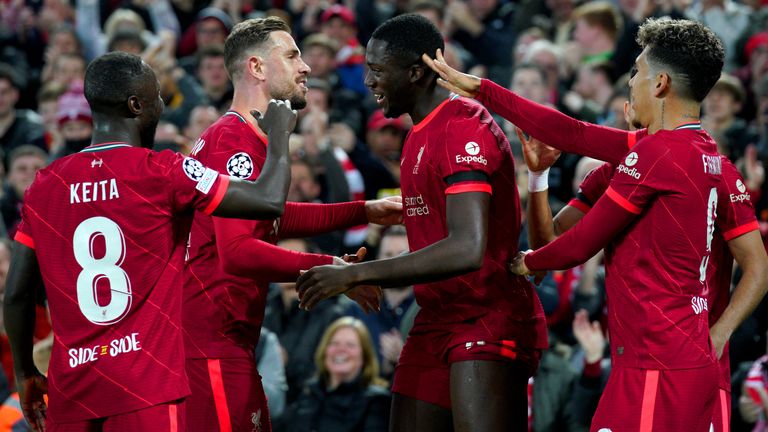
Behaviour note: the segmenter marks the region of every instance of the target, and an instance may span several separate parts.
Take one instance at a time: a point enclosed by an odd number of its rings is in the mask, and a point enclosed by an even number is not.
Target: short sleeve
[[[175,212],[183,212],[194,209],[210,214],[217,208],[224,196],[229,184],[229,177],[221,174],[205,166],[196,159],[165,151],[154,155],[158,159],[158,165],[163,166],[165,170],[164,174],[169,185],[169,191],[172,195],[171,200]]]
[[[492,192],[490,185],[490,179],[500,166],[503,157],[502,148],[509,143],[491,130],[492,119],[485,109],[479,109],[475,113],[465,107],[463,111],[459,111],[445,126],[447,131],[446,135],[444,149],[437,152],[439,159],[437,163],[439,173],[442,179],[452,179],[447,186],[446,193],[455,193],[473,191],[479,191]]]
[[[650,136],[637,143],[616,168],[608,188],[604,193],[626,210],[632,213],[639,214],[645,206],[659,194],[670,189],[669,173],[676,172],[672,165],[669,156],[670,150],[667,146],[659,145]]]
[[[224,131],[215,138],[216,142],[207,149],[199,154],[198,159],[208,167],[220,173],[240,179],[252,181],[257,179],[266,157],[266,148],[264,144],[257,141],[255,137],[242,134],[238,134],[233,131]],[[214,139],[212,136],[207,139]]]
[[[21,215],[22,219],[18,226],[15,234],[13,239],[20,243],[32,249],[35,249],[35,243],[33,235],[31,229],[31,225],[29,219],[28,212],[28,208],[26,205],[21,208]]]
[[[722,183],[718,188],[718,202],[716,223],[725,240],[728,241],[747,233],[759,229],[750,193],[747,189],[742,177],[734,165],[726,157],[722,157]]]
[[[609,185],[614,172],[614,165],[605,162],[604,164],[594,169],[587,174],[580,185],[577,195],[577,199],[590,208],[594,205],[597,201],[605,192]]]

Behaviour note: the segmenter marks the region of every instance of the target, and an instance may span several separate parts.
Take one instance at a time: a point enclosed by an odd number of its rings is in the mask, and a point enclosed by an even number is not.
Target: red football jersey
[[[707,302],[698,306],[706,305],[709,310],[709,324],[710,328],[718,320],[727,306],[730,298],[733,258],[725,242],[758,228],[753,205],[740,174],[727,157],[721,155],[722,182],[718,188],[718,201],[715,232],[712,238],[711,253],[708,263],[707,276],[709,278]],[[579,195],[575,202],[568,203],[586,212],[602,195],[608,187],[616,166],[606,163],[591,172],[580,185]],[[730,367],[727,345],[719,361],[721,370],[720,387],[730,391]]]
[[[617,366],[651,369],[683,369],[704,366],[714,361],[709,336],[708,308],[704,307],[709,293],[707,270],[715,227],[715,215],[718,203],[718,188],[722,181],[721,159],[714,142],[706,132],[685,128],[672,131],[660,131],[641,140],[617,167],[606,195],[629,211],[639,215],[632,224],[606,247],[606,283],[609,302],[609,323],[612,357]]]
[[[55,337],[49,370],[49,417],[56,422],[67,422],[120,414],[179,399],[190,393],[184,369],[183,340],[181,332],[181,281],[185,247],[194,208],[211,213],[223,198],[229,180],[192,159],[167,151],[159,153],[121,143],[108,143],[89,147],[81,152],[56,161],[40,172],[27,193],[16,240],[35,249],[46,290]]]
[[[481,191],[492,194],[488,218],[487,245],[481,270],[433,283],[419,284],[414,287],[417,301],[422,308],[417,319],[431,323],[441,322],[455,323],[483,315],[490,311],[499,311],[509,314],[519,323],[517,343],[524,348],[547,348],[547,332],[543,310],[534,288],[526,278],[513,275],[508,271],[507,264],[517,251],[521,220],[520,202],[516,184],[514,162],[509,143],[488,112],[476,102],[453,95],[411,130],[404,145],[401,161],[401,187],[404,209],[404,220],[411,250],[416,251],[431,245],[445,238],[448,233],[446,222],[446,196],[450,194]]]
[[[273,245],[279,240],[278,231],[289,231],[297,237],[308,236],[308,232],[301,232],[302,225],[310,226],[319,221],[326,227],[334,225],[321,216],[308,212],[321,207],[328,213],[331,207],[312,204],[287,203],[282,219],[257,221],[233,219],[218,220],[200,212],[195,214],[188,246],[188,264],[184,273],[184,297],[183,318],[186,352],[187,358],[227,358],[252,356],[260,333],[269,283],[297,279],[299,270],[332,263],[332,256],[296,252]],[[255,180],[259,175],[266,159],[267,138],[238,112],[229,111],[204,132],[192,151],[192,155],[214,170],[242,179]],[[250,278],[225,272],[219,259],[217,236],[223,229],[231,238],[225,240],[235,243],[231,254],[222,259],[242,261],[254,269]],[[352,204],[363,209],[362,202]]]

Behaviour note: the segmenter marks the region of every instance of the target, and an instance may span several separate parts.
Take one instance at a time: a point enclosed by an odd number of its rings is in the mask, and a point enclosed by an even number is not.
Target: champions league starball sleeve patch
[[[192,180],[196,182],[200,181],[204,174],[205,168],[202,163],[192,158],[188,157],[183,160],[183,169],[186,175]]]
[[[227,171],[230,176],[236,177],[242,179],[246,179],[250,177],[254,170],[254,166],[250,155],[244,152],[238,152],[227,160]]]

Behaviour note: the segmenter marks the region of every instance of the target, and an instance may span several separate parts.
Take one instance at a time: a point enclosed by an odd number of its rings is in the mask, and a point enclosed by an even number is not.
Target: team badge
[[[227,162],[227,173],[231,176],[243,179],[250,177],[254,169],[251,157],[246,152],[239,152],[231,157]]]
[[[196,182],[200,181],[203,176],[205,168],[202,163],[201,163],[195,159],[188,157],[186,157],[183,162],[183,169],[186,175],[192,180]]]
[[[468,142],[465,146],[465,150],[468,154],[472,156],[476,155],[480,152],[480,148],[478,144],[475,142]]]
[[[745,193],[746,191],[746,187],[744,184],[741,179],[737,179],[736,184],[736,186],[739,192],[741,193]]]

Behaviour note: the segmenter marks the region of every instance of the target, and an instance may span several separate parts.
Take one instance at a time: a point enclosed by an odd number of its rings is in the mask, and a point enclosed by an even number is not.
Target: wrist
[[[528,170],[528,191],[533,193],[534,192],[542,192],[548,190],[548,182],[549,168],[541,171],[534,171]]]

